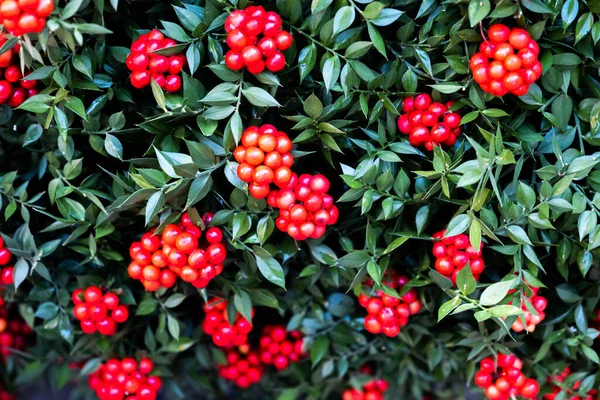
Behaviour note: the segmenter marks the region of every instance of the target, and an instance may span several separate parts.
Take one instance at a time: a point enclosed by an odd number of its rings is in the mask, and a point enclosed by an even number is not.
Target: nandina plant
[[[369,0],[203,0],[167,2],[0,0],[0,324],[0,399],[30,398],[66,387],[64,398],[107,399],[431,399],[596,399],[598,391],[600,216],[600,80],[598,76],[599,6],[596,1],[564,0],[373,1]]]

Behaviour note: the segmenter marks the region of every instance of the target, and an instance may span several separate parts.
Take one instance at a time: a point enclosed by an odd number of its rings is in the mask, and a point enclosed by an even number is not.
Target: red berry
[[[131,73],[130,79],[132,86],[139,89],[143,88],[149,84],[150,84],[151,73],[146,70],[142,70],[144,71],[135,71]]]
[[[291,47],[293,40],[293,39],[290,33],[286,31],[279,31],[275,37],[277,50],[284,51]]]
[[[176,75],[168,75],[165,79],[165,89],[166,91],[171,93],[176,92],[181,88],[182,81],[180,76]]]
[[[285,57],[283,54],[277,51],[266,59],[266,67],[272,72],[276,72],[280,71],[285,68],[285,61],[286,63]]]
[[[244,66],[244,62],[242,57],[240,53],[232,50],[231,50],[226,54],[225,58],[225,62],[228,68],[232,69],[233,70],[241,70]]]

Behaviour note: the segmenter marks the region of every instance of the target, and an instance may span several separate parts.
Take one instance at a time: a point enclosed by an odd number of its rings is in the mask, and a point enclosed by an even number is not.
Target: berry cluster
[[[497,354],[497,368],[492,357],[482,359],[480,363],[480,369],[475,375],[475,383],[480,387],[484,389],[486,397],[491,400],[504,400],[513,399],[519,395],[525,398],[531,399],[536,397],[540,390],[539,384],[536,380],[526,377],[521,370],[523,365],[522,361],[514,355]]]
[[[494,24],[488,30],[489,41],[485,40],[481,44],[478,52],[473,55],[470,60],[470,67],[474,79],[484,91],[497,96],[503,96],[509,92],[517,96],[522,96],[527,93],[531,84],[542,76],[542,64],[538,61],[539,47],[536,41],[532,39],[527,31],[519,28],[510,29],[502,24]]]
[[[276,220],[276,225],[278,229],[289,234],[293,239],[302,240],[309,238],[318,239],[325,233],[326,226],[335,224],[339,217],[339,211],[332,198],[327,192],[330,186],[329,180],[324,176],[320,174],[313,175],[303,174],[298,177],[294,172],[288,188],[277,191],[273,190],[266,199],[271,207],[280,209],[279,216]]]
[[[226,41],[231,50],[225,55],[225,62],[228,68],[235,70],[241,70],[245,66],[250,73],[258,74],[264,71],[265,67],[272,72],[277,72],[285,68],[286,58],[281,52],[287,50],[292,44],[293,39],[290,33],[281,29],[282,25],[281,17],[276,12],[266,12],[262,6],[250,6],[243,10],[234,10],[227,18],[225,22],[225,29],[228,34]]]
[[[94,334],[96,331],[105,336],[112,336],[117,332],[117,323],[123,323],[128,319],[129,315],[128,307],[125,305],[119,305],[119,298],[114,292],[107,292],[103,294],[102,290],[96,286],[90,286],[84,290],[80,289],[75,290],[72,295],[72,300],[75,305],[73,312],[76,319],[80,321],[80,325],[84,334]]]
[[[162,385],[162,381],[160,377],[154,376],[148,376],[154,368],[153,360],[147,358],[143,358],[138,362],[133,358],[124,358],[120,360],[112,358],[99,367],[100,368],[89,376],[88,381],[88,386],[95,391],[100,400],[154,400]]]
[[[404,97],[402,109],[403,112],[398,119],[398,127],[401,132],[409,136],[409,142],[414,146],[419,146],[424,145],[427,150],[433,150],[433,146],[444,144],[449,146],[453,146],[462,131],[460,124],[461,118],[458,113],[449,111],[449,107],[454,103],[450,101],[445,104],[438,102],[434,102],[429,94],[420,94],[414,97]]]
[[[33,332],[29,325],[23,320],[17,312],[9,312],[9,308],[2,307],[0,310],[0,353],[3,357],[9,355],[13,349],[23,351],[25,348],[27,338]]]
[[[436,257],[435,266],[436,271],[450,279],[456,286],[456,278],[459,271],[468,264],[475,279],[478,280],[485,267],[482,255],[483,243],[481,243],[479,250],[474,249],[470,242],[469,237],[465,234],[461,234],[449,237],[444,237],[445,229],[432,235],[434,239],[438,239],[434,245],[432,251],[434,256]]]
[[[269,365],[273,365],[279,372],[285,369],[293,362],[297,362],[306,355],[303,348],[303,339],[300,331],[292,331],[288,332],[284,326],[278,325],[268,325],[264,327],[259,340],[260,348],[260,358],[263,363]]]
[[[155,235],[153,230],[143,235],[140,242],[134,242],[130,247],[130,255],[133,260],[128,267],[128,274],[133,279],[140,280],[147,291],[156,291],[161,287],[170,289],[176,282],[177,276],[197,288],[205,288],[210,281],[222,272],[227,253],[221,229],[216,227],[211,227],[204,231],[191,220],[188,214],[184,212],[180,225],[170,224],[165,227],[161,236]],[[204,225],[208,225],[212,218],[212,213],[206,213],[202,218]]]
[[[359,304],[367,310],[368,314],[364,321],[365,329],[371,333],[376,334],[382,333],[389,337],[394,337],[398,335],[402,327],[406,326],[410,316],[418,313],[422,306],[415,289],[412,288],[400,298],[385,294],[382,290],[378,290],[369,296],[362,293],[359,296]],[[383,284],[396,290],[400,290],[409,280],[406,276],[399,275],[392,270],[391,279]],[[365,283],[372,287],[373,282],[369,281]]]
[[[12,35],[17,36],[35,32],[42,32],[46,24],[47,17],[51,14],[54,9],[54,4],[53,0],[0,0],[0,20],[5,30]]]
[[[13,273],[14,267],[7,265],[11,262],[12,254],[8,248],[4,247],[4,241],[0,235],[0,268],[0,285],[7,285],[14,283]],[[0,306],[4,305],[3,304],[3,299],[0,298]]]
[[[512,325],[512,329],[516,332],[521,332],[525,330],[530,333],[535,331],[537,325],[543,321],[545,317],[544,311],[548,305],[548,301],[545,297],[538,295],[539,288],[531,288],[533,295],[529,298],[522,300],[522,305],[521,307],[524,312],[523,318],[525,319],[526,324],[524,325],[521,317],[518,317]],[[538,315],[531,313],[528,308],[526,302],[529,302],[531,306],[535,309]]]
[[[240,388],[247,388],[254,384],[258,383],[261,379],[264,373],[264,367],[257,352],[253,351],[248,351],[244,352],[239,349],[232,349],[227,352],[225,356],[228,363],[218,365],[219,375],[224,379],[232,381]]]
[[[127,67],[131,72],[130,81],[133,86],[138,89],[147,87],[153,78],[159,86],[169,92],[177,92],[181,87],[182,83],[181,72],[186,62],[185,56],[182,54],[167,56],[153,53],[158,50],[175,46],[177,43],[173,39],[167,38],[158,30],[153,30],[148,33],[141,35],[137,40],[132,43],[131,51],[126,60]]]
[[[204,310],[206,314],[202,327],[205,333],[212,336],[213,343],[219,347],[226,347],[239,346],[245,344],[252,329],[252,324],[238,313],[233,324],[230,324],[227,314],[227,301],[216,297],[209,300],[204,306]],[[254,309],[251,313],[254,314]]]
[[[389,385],[387,381],[383,379],[374,379],[364,384],[361,390],[355,388],[344,391],[342,398],[344,400],[384,400],[384,393],[389,389]]]
[[[243,181],[249,184],[249,193],[254,197],[260,199],[267,197],[270,192],[270,184],[274,183],[278,188],[287,188],[292,178],[292,173],[290,169],[294,162],[294,157],[290,152],[292,148],[292,142],[285,133],[276,129],[273,125],[265,124],[260,127],[251,126],[246,129],[241,138],[241,145],[234,150],[234,157],[239,164],[237,171],[238,177]]]
[[[315,175],[303,174],[299,176],[290,169],[294,162],[291,152],[293,143],[285,133],[277,130],[273,125],[266,124],[260,127],[251,126],[242,134],[241,143],[234,151],[234,157],[239,163],[237,171],[238,177],[243,181],[249,183],[249,194],[256,198],[261,199],[266,197],[269,205],[274,208],[279,209],[280,213],[276,221],[278,229],[289,234],[293,238],[297,240],[304,240],[308,238],[320,238],[325,232],[326,226],[335,224],[339,216],[339,210],[333,203],[333,199],[327,192],[330,186],[329,180],[324,176],[320,174]],[[270,186],[272,182],[281,190],[272,190]]]
[[[577,396],[572,393],[577,391],[581,385],[581,381],[577,381],[571,386],[573,388],[565,389],[564,385],[560,385],[571,373],[570,368],[566,367],[562,372],[558,374],[548,378],[548,382],[553,385],[551,387],[552,393],[548,393],[543,395],[543,400],[555,400],[560,392],[564,392],[567,396],[562,396],[563,399],[570,400],[598,400],[598,391],[595,389],[590,390],[585,396]]]
[[[36,88],[37,80],[23,80],[19,63],[18,56],[20,45],[18,44],[11,49],[0,55],[0,89],[0,104],[8,103],[12,107],[18,107],[28,98],[38,94],[38,90]],[[7,41],[6,37],[0,33],[0,46]]]

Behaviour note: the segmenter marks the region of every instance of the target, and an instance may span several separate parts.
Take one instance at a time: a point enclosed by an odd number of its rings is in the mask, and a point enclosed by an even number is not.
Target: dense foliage
[[[152,398],[159,388],[166,398],[312,399],[365,398],[464,399],[468,395],[495,398],[509,398],[499,389],[520,386],[510,393],[533,397],[538,384],[545,399],[592,398],[599,383],[597,354],[600,244],[600,152],[600,81],[597,62],[600,4],[595,0],[423,0],[284,0],[256,2],[282,17],[269,16],[269,35],[244,37],[225,21],[232,11],[254,5],[245,0],[217,0],[132,2],[95,0],[47,1],[3,0],[0,7],[7,38],[1,42],[0,59],[7,69],[0,87],[0,229],[7,252],[0,246],[4,303],[0,327],[2,397],[48,381],[54,389],[75,382],[74,398],[96,398],[93,389],[120,377]],[[504,52],[501,59],[489,47],[494,23],[518,29],[513,39],[502,26],[493,29]],[[502,84],[487,81],[501,75],[503,63],[478,71],[494,58],[504,60],[510,75]],[[253,138],[241,139],[252,125],[266,137],[258,150]],[[135,382],[137,363],[153,362]],[[289,136],[294,150],[274,147]],[[400,118],[420,107],[431,113]],[[14,92],[10,83],[30,72]],[[424,129],[419,118],[428,118],[432,124]],[[415,137],[408,121],[421,129]]]

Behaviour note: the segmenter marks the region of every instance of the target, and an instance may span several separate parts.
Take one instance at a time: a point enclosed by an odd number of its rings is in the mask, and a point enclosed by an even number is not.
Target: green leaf
[[[33,143],[34,143],[42,136],[43,130],[42,126],[38,124],[31,124],[27,129],[23,143],[23,147],[24,147]]]
[[[539,14],[546,13],[553,14],[553,10],[549,8],[546,4],[541,1],[543,0],[522,0],[521,3],[524,7],[531,11],[535,13],[541,13]]]
[[[167,111],[165,103],[165,98],[164,94],[162,90],[158,84],[154,79],[151,79],[151,86],[153,95],[157,103],[163,110],[166,114]]]
[[[145,213],[145,225],[148,226],[149,224],[162,208],[164,205],[165,199],[164,195],[161,191],[157,191],[149,198],[146,206]]]
[[[447,83],[442,83],[438,84],[429,85],[432,89],[436,90],[441,93],[448,94],[457,92],[463,89],[463,86],[459,84]],[[473,0],[476,1],[478,0]]]
[[[467,265],[461,269],[457,275],[456,279],[457,287],[464,295],[468,295],[475,291],[477,283],[471,271],[471,268]]]
[[[334,18],[333,29],[333,35],[336,35],[348,28],[351,26],[355,18],[355,9],[351,6],[344,6],[339,9],[336,13]]]
[[[165,307],[170,308],[174,308],[178,306],[184,301],[186,297],[184,294],[176,293],[172,295],[164,302]]]
[[[323,110],[323,105],[319,98],[312,93],[304,102],[303,107],[305,113],[314,120],[317,120],[321,114]]]
[[[447,227],[445,232],[444,237],[448,237],[455,236],[464,232],[467,230],[470,224],[470,217],[465,214],[460,214],[462,215],[455,216],[449,223]]]
[[[312,70],[316,64],[316,60],[317,50],[315,44],[311,42],[311,44],[302,49],[299,55],[298,62],[298,67],[300,74],[300,83],[304,80]]]
[[[122,161],[123,151],[123,147],[121,143],[118,138],[112,135],[107,133],[105,136],[104,147],[108,154]]]
[[[166,21],[160,21],[165,29],[167,36],[180,42],[188,42],[192,40],[186,33],[182,27],[174,23]]]
[[[566,0],[563,5],[561,12],[561,16],[564,23],[567,26],[574,22],[577,16],[579,9],[579,4],[578,0]]]
[[[526,232],[519,226],[515,225],[511,225],[507,227],[508,236],[515,242],[521,244],[532,245],[532,244]]]
[[[318,337],[312,345],[310,349],[310,357],[313,367],[319,363],[323,358],[327,352],[329,347],[330,341],[328,337],[324,335]]]
[[[441,305],[439,309],[438,310],[438,322],[440,321],[457,307],[460,305],[461,301],[459,297],[457,296]]]
[[[582,39],[591,31],[594,20],[593,14],[589,12],[582,15],[579,19],[576,25],[576,30],[575,43],[579,42]]]
[[[210,175],[200,175],[193,180],[189,190],[185,208],[187,209],[193,206],[205,197],[209,193],[212,188],[212,179]]]
[[[470,0],[468,8],[468,13],[470,22],[470,26],[473,27],[481,21],[489,14],[491,7],[489,0]]]
[[[271,256],[269,252],[258,246],[254,246],[253,251],[256,258],[257,265],[259,270],[264,277],[272,283],[285,289],[285,276],[282,268],[280,264]]]
[[[18,258],[18,259],[14,266],[13,275],[15,289],[17,289],[25,280],[29,274],[29,263],[23,258]]]
[[[146,299],[141,302],[138,307],[136,313],[136,315],[148,315],[152,313],[156,310],[158,303],[156,300],[152,299]]]
[[[511,288],[515,281],[515,279],[510,279],[512,280],[503,281],[495,283],[489,286],[483,291],[481,295],[480,300],[481,305],[488,306],[495,305],[503,299]]]
[[[266,91],[258,87],[251,87],[242,90],[242,93],[247,100],[252,104],[261,107],[280,107],[281,105]]]
[[[175,340],[179,340],[180,330],[180,328],[179,321],[174,317],[170,314],[167,314],[167,326],[168,330],[171,335]]]
[[[327,55],[323,64],[323,69],[322,71],[324,83],[327,90],[330,90],[338,80],[340,75],[341,67],[339,58],[335,55]]]

